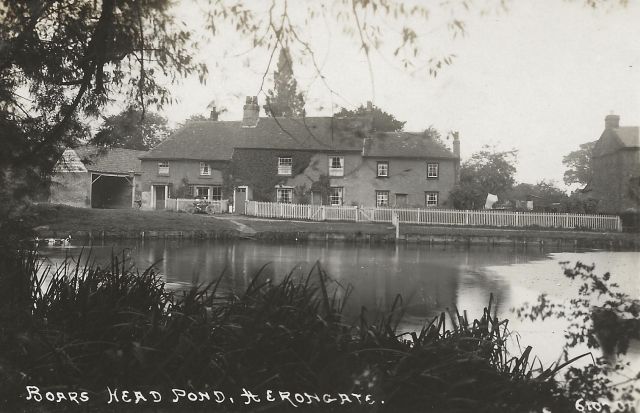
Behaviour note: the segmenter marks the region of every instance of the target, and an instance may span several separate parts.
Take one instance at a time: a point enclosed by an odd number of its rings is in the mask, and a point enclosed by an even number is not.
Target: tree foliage
[[[333,116],[340,117],[353,117],[372,116],[373,126],[373,130],[380,132],[391,132],[403,130],[406,121],[401,121],[395,118],[395,116],[383,110],[376,105],[372,105],[370,110],[366,105],[361,105],[353,110],[349,110],[343,108]],[[431,128],[431,130],[436,132],[439,135],[436,130]]]
[[[29,193],[33,181],[39,181],[50,173],[65,147],[76,143],[78,138],[87,137],[87,129],[83,125],[83,117],[97,117],[114,94],[129,100],[143,111],[150,105],[161,106],[170,99],[166,83],[191,73],[206,74],[206,67],[195,62],[190,55],[194,43],[189,32],[176,24],[168,0],[102,0],[79,0],[75,1],[49,0],[18,1],[2,0],[0,4],[0,131],[4,148],[0,157],[2,198],[17,199]]]
[[[478,209],[483,207],[488,193],[500,196],[513,187],[515,181],[517,150],[497,152],[486,147],[484,149],[473,154],[471,158],[462,164],[460,170],[460,180],[449,195],[454,207],[460,209]]]
[[[592,164],[593,149],[594,149],[596,142],[588,142],[580,145],[578,150],[571,152],[563,157],[563,164],[568,168],[564,173],[564,181],[566,185],[577,184],[587,185],[591,180],[593,175]]]
[[[167,124],[167,119],[155,113],[149,112],[145,114],[134,108],[129,108],[121,113],[105,118],[103,124],[92,140],[93,143],[100,147],[136,149],[134,150],[148,150],[154,147],[167,137],[172,132]]]
[[[280,51],[276,72],[274,70],[274,89],[268,91],[264,108],[267,114],[274,117],[304,117],[304,107],[305,103],[303,95],[297,91],[297,82],[294,76],[292,65],[291,56],[287,48],[283,47]]]

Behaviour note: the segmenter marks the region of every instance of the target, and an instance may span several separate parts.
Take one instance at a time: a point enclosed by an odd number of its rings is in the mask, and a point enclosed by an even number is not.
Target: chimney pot
[[[605,117],[605,129],[615,129],[619,128],[619,126],[620,116],[618,115],[610,114]]]
[[[210,115],[210,120],[215,121],[219,120],[218,119],[218,113],[215,106],[211,108]]]

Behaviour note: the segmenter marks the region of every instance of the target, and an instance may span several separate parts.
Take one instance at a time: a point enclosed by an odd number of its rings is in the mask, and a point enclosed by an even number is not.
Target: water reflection
[[[575,253],[542,251],[538,248],[508,247],[475,247],[469,248],[420,245],[359,245],[338,243],[300,244],[271,244],[249,241],[233,242],[159,240],[153,241],[92,245],[92,254],[98,262],[107,262],[112,253],[126,249],[126,254],[138,268],[144,269],[155,263],[168,282],[184,286],[195,282],[206,283],[222,275],[221,288],[230,291],[242,291],[265,263],[269,263],[262,271],[262,276],[278,281],[290,272],[299,278],[308,275],[317,260],[330,276],[343,286],[352,285],[355,290],[347,302],[346,314],[355,318],[363,305],[369,309],[390,308],[398,293],[403,297],[406,308],[406,315],[400,327],[406,330],[419,329],[423,323],[446,309],[466,310],[471,318],[478,318],[493,293],[499,317],[510,318],[510,327],[519,333],[520,342],[533,345],[535,351],[546,364],[556,360],[564,343],[563,333],[567,320],[549,319],[542,323],[516,319],[510,310],[526,302],[535,302],[539,294],[545,293],[555,300],[566,302],[576,296],[577,284],[563,276],[559,261],[579,261],[589,264],[596,263],[596,272],[610,271],[625,292],[633,297],[640,297],[640,253],[602,252]],[[65,257],[65,250],[50,248],[43,251],[53,263],[58,263]],[[629,351],[629,357],[636,367],[640,364],[640,346],[635,341]]]

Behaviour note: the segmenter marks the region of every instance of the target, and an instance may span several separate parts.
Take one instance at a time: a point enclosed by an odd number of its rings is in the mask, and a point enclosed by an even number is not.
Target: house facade
[[[242,121],[224,122],[215,120],[191,122],[156,148],[142,156],[143,207],[161,209],[165,200],[179,195],[204,196],[210,199],[230,199],[241,213],[244,199],[273,202],[336,205],[419,207],[436,207],[444,205],[457,179],[459,167],[459,139],[455,137],[453,151],[424,134],[403,132],[379,133],[371,129],[371,118],[345,118],[323,117],[289,118],[260,117],[256,97],[248,97]]]
[[[594,148],[592,161],[593,175],[592,182],[587,186],[590,191],[590,195],[598,201],[597,208],[599,212],[618,213],[629,210],[640,210],[640,141],[639,126],[620,126],[620,117],[616,115],[607,115],[605,119],[605,128]]]
[[[64,204],[79,207],[104,208],[132,208],[141,195],[140,188],[141,163],[139,157],[145,152],[120,148],[102,149],[92,146],[84,146],[78,148],[65,150],[60,161],[55,166],[49,189],[48,199],[50,203]]]

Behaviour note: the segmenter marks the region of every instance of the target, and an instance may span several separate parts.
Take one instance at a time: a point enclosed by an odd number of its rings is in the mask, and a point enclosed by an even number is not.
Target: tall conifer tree
[[[274,89],[268,91],[264,108],[268,116],[289,117],[302,117],[304,114],[304,99],[302,93],[297,93],[297,82],[293,73],[291,57],[287,47],[280,49],[277,69],[274,73]]]

